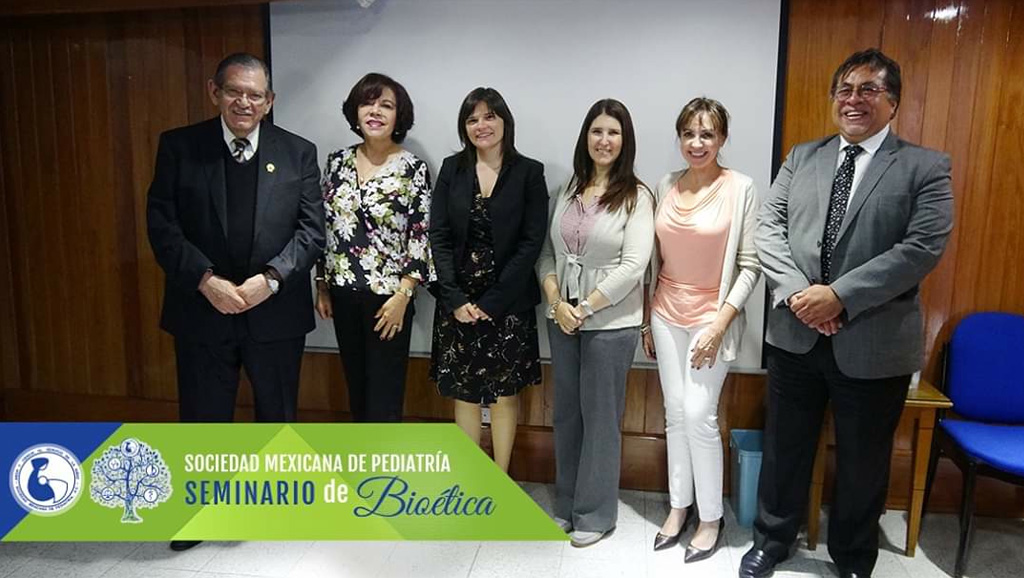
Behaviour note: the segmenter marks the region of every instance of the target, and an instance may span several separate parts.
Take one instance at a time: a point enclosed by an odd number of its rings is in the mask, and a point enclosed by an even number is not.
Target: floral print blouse
[[[402,277],[408,275],[423,284],[436,279],[428,245],[429,210],[431,199],[429,170],[426,163],[408,151],[403,151],[379,170],[377,174],[359,186],[356,167],[356,145],[329,154],[322,181],[322,187],[326,218],[327,241],[324,259],[326,281],[332,285],[389,296],[397,291]]]

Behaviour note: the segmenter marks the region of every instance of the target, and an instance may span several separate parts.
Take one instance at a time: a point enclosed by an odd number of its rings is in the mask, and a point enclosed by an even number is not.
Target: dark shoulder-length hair
[[[595,175],[595,164],[589,153],[588,140],[591,125],[598,116],[605,114],[615,119],[620,123],[622,132],[622,143],[620,154],[611,167],[607,188],[599,202],[607,211],[614,212],[624,206],[630,214],[637,204],[638,187],[645,186],[635,174],[634,165],[636,150],[635,132],[630,113],[623,103],[614,99],[604,99],[594,103],[586,115],[581,127],[575,149],[573,165],[574,170],[573,185],[566,190],[569,196],[581,195],[590,184]]]
[[[466,127],[467,120],[478,104],[482,102],[486,104],[489,110],[504,121],[502,145],[502,163],[507,165],[519,154],[515,148],[515,124],[514,119],[504,99],[498,91],[489,87],[477,87],[466,96],[460,107],[458,118],[458,136],[463,148],[458,154],[459,164],[464,168],[474,166],[477,158],[476,151],[469,138]]]
[[[365,137],[359,126],[358,109],[361,105],[370,103],[379,98],[385,88],[391,89],[395,96],[396,115],[394,129],[391,136],[392,141],[397,144],[402,143],[414,123],[414,109],[413,104],[405,88],[398,82],[386,75],[378,73],[368,73],[353,86],[342,106],[342,110],[351,130],[361,138]]]

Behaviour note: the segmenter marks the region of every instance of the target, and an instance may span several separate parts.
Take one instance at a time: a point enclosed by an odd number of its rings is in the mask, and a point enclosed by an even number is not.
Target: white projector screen
[[[358,142],[341,113],[341,104],[353,84],[366,72],[388,73],[406,87],[415,105],[415,124],[403,145],[428,163],[435,178],[442,159],[460,149],[455,126],[458,108],[465,95],[476,86],[494,86],[505,98],[516,120],[516,146],[522,153],[545,163],[548,189],[553,195],[570,176],[573,150],[582,120],[590,105],[602,98],[615,98],[627,104],[637,131],[637,174],[652,188],[665,173],[683,166],[673,125],[680,108],[695,95],[719,99],[731,113],[730,136],[722,154],[723,164],[752,176],[762,196],[770,184],[779,39],[781,0],[515,0],[377,0],[365,9],[355,0],[271,3],[270,7],[271,59],[276,94],[274,122],[317,143],[322,166],[329,152]],[[764,297],[762,281],[747,303],[748,325],[734,371],[760,371]],[[434,303],[426,291],[418,291],[411,355],[429,354]],[[306,342],[310,348],[337,348],[330,322],[321,321]],[[546,330],[540,325],[542,356],[548,357]],[[647,364],[638,347],[637,365]]]

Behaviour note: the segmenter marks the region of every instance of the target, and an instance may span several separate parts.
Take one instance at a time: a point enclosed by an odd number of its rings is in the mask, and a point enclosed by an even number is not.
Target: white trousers
[[[665,409],[670,501],[673,508],[688,508],[694,501],[694,488],[701,521],[714,521],[722,517],[723,469],[723,451],[717,416],[719,399],[729,367],[728,363],[719,358],[711,368],[692,369],[690,361],[697,339],[704,327],[689,330],[668,324],[655,311],[651,320],[651,331],[654,340]]]

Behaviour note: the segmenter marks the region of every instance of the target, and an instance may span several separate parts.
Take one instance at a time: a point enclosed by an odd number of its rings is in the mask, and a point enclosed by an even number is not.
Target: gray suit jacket
[[[920,368],[923,356],[923,329],[918,295],[920,282],[937,264],[952,228],[953,206],[949,156],[908,143],[890,132],[869,164],[846,213],[836,244],[831,270],[831,286],[845,306],[842,329],[831,339],[837,366],[845,376],[872,379],[910,374]],[[801,144],[791,150],[761,208],[755,240],[766,280],[772,294],[768,317],[767,342],[792,353],[808,353],[820,335],[800,322],[785,304],[789,296],[820,281],[820,248],[839,151],[839,136],[832,137]]]

